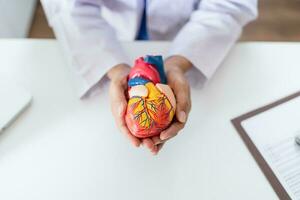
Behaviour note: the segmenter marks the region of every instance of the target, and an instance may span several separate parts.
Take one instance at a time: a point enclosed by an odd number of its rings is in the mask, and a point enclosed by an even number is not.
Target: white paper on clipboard
[[[295,143],[295,138],[300,132],[300,97],[297,97],[280,105],[252,117],[243,121],[241,124],[252,141],[256,146],[280,182],[291,198],[295,200],[300,200],[300,146]]]

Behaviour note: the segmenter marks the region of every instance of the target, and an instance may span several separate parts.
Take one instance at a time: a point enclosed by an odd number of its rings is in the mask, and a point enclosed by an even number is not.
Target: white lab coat
[[[135,40],[140,24],[143,8],[143,0],[41,0],[48,19],[49,24],[53,27],[56,37],[60,41],[71,64],[72,72],[76,81],[79,95],[82,97],[95,87],[105,75],[110,68],[120,63],[132,63],[129,59],[118,41],[131,41]],[[147,23],[150,40],[171,40],[172,44],[168,55],[180,55],[185,57],[193,63],[194,66],[192,75],[201,82],[208,80],[214,73],[230,49],[239,37],[244,25],[257,17],[257,0],[147,0]]]

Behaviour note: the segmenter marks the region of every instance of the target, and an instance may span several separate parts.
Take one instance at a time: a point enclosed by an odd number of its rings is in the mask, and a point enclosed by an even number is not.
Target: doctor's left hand
[[[181,56],[173,56],[168,58],[165,62],[165,67],[168,83],[168,84],[172,89],[174,93],[176,100],[176,109],[175,118],[171,125],[165,130],[161,132],[160,136],[156,136],[152,138],[153,142],[157,147],[153,153],[156,154],[158,153],[166,141],[172,138],[178,134],[184,127],[186,123],[189,113],[191,109],[191,102],[190,87],[188,82],[185,76],[185,74],[192,66],[191,62],[185,58]]]
[[[131,134],[125,122],[125,114],[127,106],[127,100],[125,94],[127,90],[127,75],[129,74],[131,67],[126,64],[119,64],[114,67],[108,71],[107,75],[111,81],[110,86],[109,93],[111,106],[111,110],[114,117],[116,123],[121,132],[127,136],[127,137],[131,142],[134,146],[139,147],[141,143],[141,140]]]

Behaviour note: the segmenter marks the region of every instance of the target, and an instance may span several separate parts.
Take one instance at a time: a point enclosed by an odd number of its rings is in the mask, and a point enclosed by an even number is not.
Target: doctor
[[[110,78],[110,95],[112,111],[119,129],[126,135],[135,146],[143,145],[149,148],[153,154],[157,154],[163,145],[165,141],[173,137],[184,127],[191,107],[190,90],[188,81],[202,85],[212,76],[226,55],[239,37],[243,27],[257,16],[257,0],[131,0],[41,0],[47,16],[49,24],[53,27],[56,37],[60,41],[69,60],[80,97],[90,96],[100,89],[100,85],[106,80]],[[127,104],[124,94],[127,85],[126,77],[130,69],[128,57],[120,45],[120,41],[133,41],[136,40],[164,40],[173,41],[164,64],[168,79],[168,83],[175,93],[177,101],[176,119],[174,123],[158,137],[140,140],[132,135],[126,126],[124,119]]]

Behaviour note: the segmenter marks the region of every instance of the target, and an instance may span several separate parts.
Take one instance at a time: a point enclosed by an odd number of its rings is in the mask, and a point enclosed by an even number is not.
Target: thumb
[[[178,94],[177,92],[176,99],[177,103],[176,112],[176,117],[179,122],[184,123],[187,121],[187,117],[190,109],[190,97],[189,90],[187,89],[185,90],[181,90]]]
[[[113,83],[112,81],[110,88],[110,95],[111,109],[113,114],[115,118],[119,118],[123,116],[124,116],[126,110],[127,102],[124,93],[125,88],[119,83]]]
[[[184,123],[186,122],[187,115],[185,111],[181,110],[183,111],[178,111],[180,110],[176,111],[176,117],[179,122]]]
[[[128,129],[125,120],[125,114],[127,106],[127,102],[126,98],[124,94],[125,87],[121,84],[112,82],[111,85],[110,92],[111,110],[117,125],[121,132],[125,134],[135,147],[140,145],[140,140],[132,135]]]

